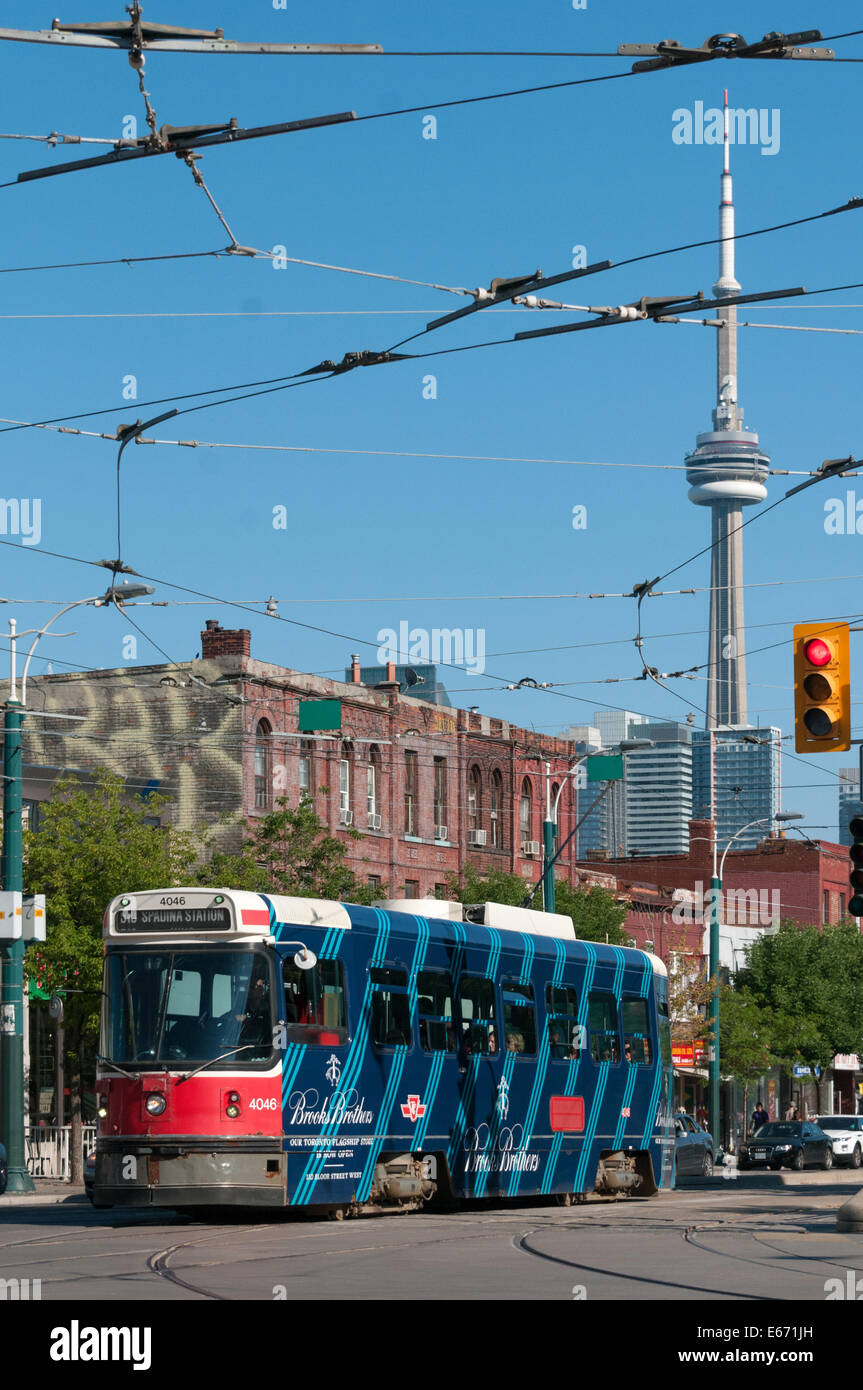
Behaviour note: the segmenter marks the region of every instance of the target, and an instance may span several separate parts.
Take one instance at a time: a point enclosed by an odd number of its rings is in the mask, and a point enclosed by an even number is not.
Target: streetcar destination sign
[[[170,932],[205,930],[209,931],[230,930],[232,926],[231,914],[227,907],[180,907],[136,908],[129,907],[115,912],[115,931],[127,933],[163,931]]]

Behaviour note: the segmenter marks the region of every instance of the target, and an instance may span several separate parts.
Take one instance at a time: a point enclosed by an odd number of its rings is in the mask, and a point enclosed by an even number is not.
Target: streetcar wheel
[[[574,1199],[574,1194],[567,1192],[565,1193],[559,1193],[555,1194],[556,1205],[567,1208],[573,1205]]]

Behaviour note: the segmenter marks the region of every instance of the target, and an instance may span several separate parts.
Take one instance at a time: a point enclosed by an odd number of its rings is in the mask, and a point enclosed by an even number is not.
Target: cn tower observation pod
[[[696,449],[686,456],[687,480],[690,484],[688,499],[699,506],[720,503],[744,506],[762,502],[768,497],[765,483],[769,470],[769,456],[760,449],[758,435],[752,431],[722,429],[696,435]]]

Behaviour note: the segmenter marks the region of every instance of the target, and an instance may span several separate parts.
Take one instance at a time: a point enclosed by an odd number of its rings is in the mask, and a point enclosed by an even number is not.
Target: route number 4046
[[[249,1103],[249,1110],[274,1110],[278,1108],[278,1102],[276,1098],[271,1098],[255,1097]]]

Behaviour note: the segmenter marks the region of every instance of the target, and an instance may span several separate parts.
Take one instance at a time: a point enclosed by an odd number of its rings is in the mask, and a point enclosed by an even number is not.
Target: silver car
[[[859,1169],[863,1163],[863,1115],[823,1115],[818,1117],[817,1124],[832,1140],[834,1160],[838,1163]]]

